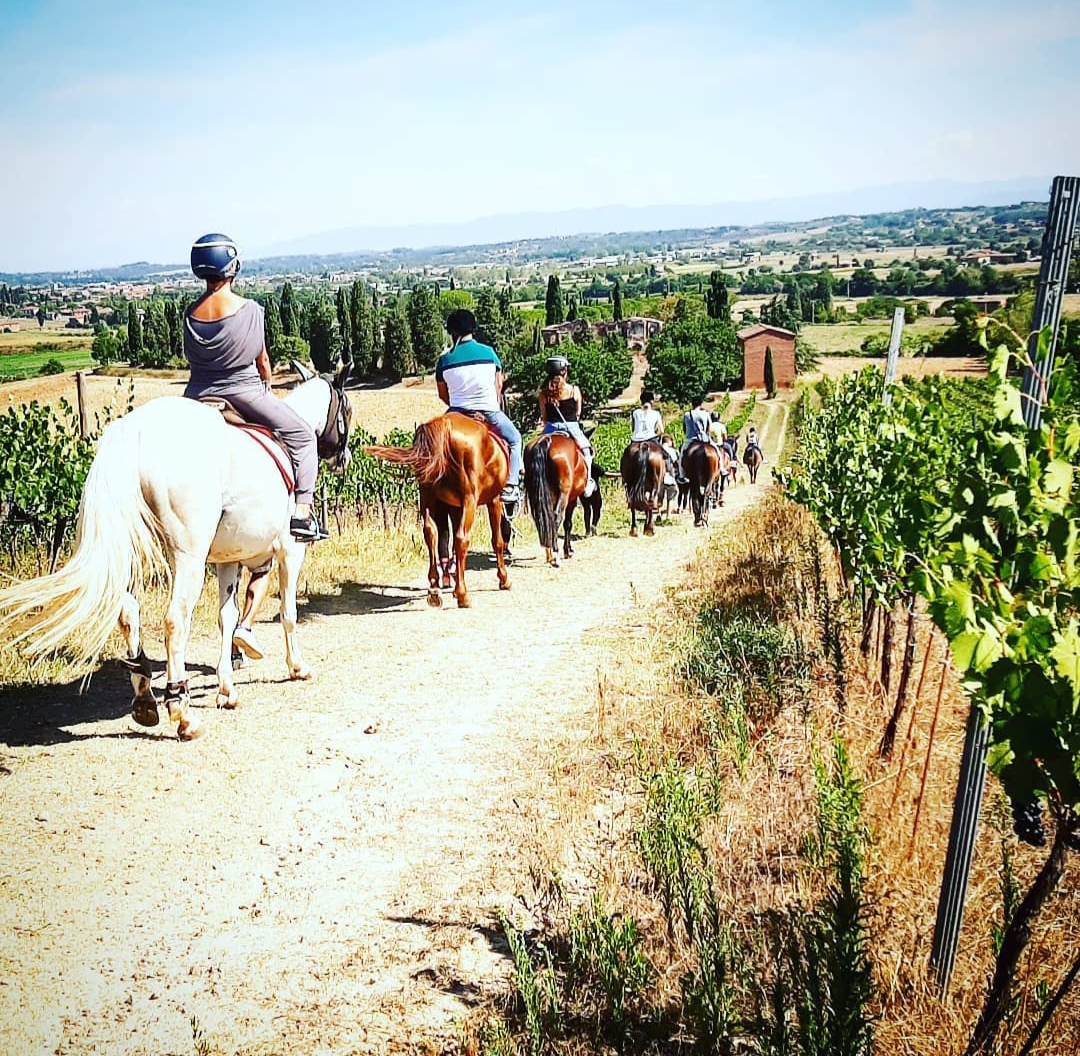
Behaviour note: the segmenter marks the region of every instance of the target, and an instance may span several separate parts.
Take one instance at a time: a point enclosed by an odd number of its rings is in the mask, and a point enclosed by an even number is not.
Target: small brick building
[[[743,389],[766,389],[765,370],[766,348],[771,348],[776,388],[794,387],[796,375],[795,348],[796,334],[786,329],[764,324],[756,324],[739,330],[737,334],[743,358]]]

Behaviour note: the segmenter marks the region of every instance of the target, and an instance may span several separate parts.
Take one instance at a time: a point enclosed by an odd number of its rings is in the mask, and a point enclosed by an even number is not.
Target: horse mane
[[[451,450],[448,418],[443,416],[422,424],[417,428],[412,446],[407,448],[378,445],[370,445],[363,448],[366,453],[387,462],[404,465],[413,470],[416,475],[418,483],[425,486],[433,484],[446,475],[451,462]]]

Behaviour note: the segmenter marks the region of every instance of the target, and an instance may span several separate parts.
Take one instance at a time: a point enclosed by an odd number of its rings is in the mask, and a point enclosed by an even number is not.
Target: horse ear
[[[351,373],[352,367],[352,360],[350,359],[342,362],[334,381],[334,386],[339,392],[343,391]]]
[[[298,359],[294,358],[290,360],[290,364],[295,372],[301,377],[302,381],[309,381],[317,375]]]

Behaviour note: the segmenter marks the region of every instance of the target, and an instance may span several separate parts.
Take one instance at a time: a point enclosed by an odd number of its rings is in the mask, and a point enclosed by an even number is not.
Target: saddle
[[[291,461],[285,452],[283,443],[277,434],[263,426],[247,421],[227,399],[220,397],[202,397],[197,401],[220,412],[225,422],[229,425],[238,428],[259,445],[274,462],[290,495],[295,491],[295,480]]]
[[[501,449],[509,464],[510,451],[508,442],[480,412],[464,410],[455,410],[447,413],[453,413],[458,414],[476,421],[485,426],[489,434],[493,440]]]

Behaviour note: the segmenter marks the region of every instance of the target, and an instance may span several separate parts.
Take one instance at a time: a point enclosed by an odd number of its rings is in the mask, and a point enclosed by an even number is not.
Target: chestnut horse
[[[470,606],[465,580],[466,561],[471,531],[478,506],[487,506],[497,564],[500,589],[510,589],[505,560],[506,541],[503,536],[503,505],[501,496],[509,471],[508,452],[484,422],[457,412],[450,412],[418,426],[411,449],[369,445],[363,449],[378,459],[411,467],[417,478],[425,541],[429,555],[429,578],[428,603],[434,607],[441,606],[439,564],[437,560],[439,537],[447,523],[452,527],[454,535],[455,597],[460,608]],[[444,563],[444,585],[449,585],[449,567]]]
[[[620,471],[631,515],[631,537],[637,536],[636,512],[644,513],[644,534],[651,537],[654,533],[653,522],[660,505],[665,473],[665,460],[659,443],[647,440],[631,442],[624,451],[620,463]]]
[[[579,446],[573,438],[564,434],[548,433],[533,440],[524,451],[526,493],[530,510],[547,563],[559,568],[558,545],[559,523],[562,519],[564,537],[563,556],[568,560],[572,555],[571,534],[574,511],[587,483],[586,463]]]
[[[690,499],[693,511],[695,526],[707,526],[708,522],[710,499],[718,490],[722,492],[729,461],[726,452],[700,440],[690,442],[682,458],[683,473],[689,482]]]

